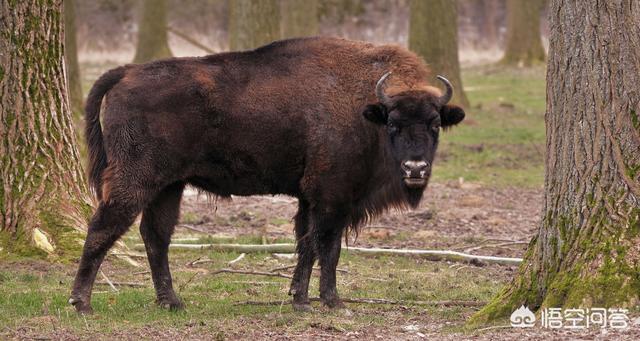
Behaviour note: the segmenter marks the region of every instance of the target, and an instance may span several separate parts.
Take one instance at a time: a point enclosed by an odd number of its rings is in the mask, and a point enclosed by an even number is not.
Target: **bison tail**
[[[88,96],[85,107],[85,136],[88,149],[89,159],[89,169],[88,173],[89,183],[95,192],[99,200],[102,200],[102,174],[107,165],[107,156],[104,146],[102,130],[100,120],[100,109],[104,95],[116,84],[122,79],[125,73],[125,67],[118,67],[107,72],[98,79],[93,86]]]

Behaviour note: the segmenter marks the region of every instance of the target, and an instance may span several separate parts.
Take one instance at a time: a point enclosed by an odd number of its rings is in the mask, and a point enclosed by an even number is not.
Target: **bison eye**
[[[397,133],[399,131],[399,127],[393,123],[391,122],[390,121],[387,125],[388,131],[393,134]]]
[[[434,133],[438,133],[440,129],[440,125],[438,124],[434,125],[431,128],[431,129]]]

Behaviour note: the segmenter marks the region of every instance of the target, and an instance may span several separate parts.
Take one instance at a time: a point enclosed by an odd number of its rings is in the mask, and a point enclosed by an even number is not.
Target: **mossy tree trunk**
[[[31,0],[17,1],[2,0],[0,10],[0,67],[0,240],[0,256],[27,254],[40,249],[52,255],[63,255],[73,249],[79,250],[82,241],[80,232],[86,225],[91,208],[91,202],[80,165],[72,117],[67,100],[67,90],[63,64],[63,51],[64,29],[62,3],[56,0],[42,1]]]
[[[138,28],[137,47],[133,63],[141,63],[153,60],[171,57],[172,53],[169,47],[168,41],[167,24],[167,0],[144,0],[142,7],[142,14],[139,21]]]
[[[640,7],[631,0],[617,2],[590,0],[574,1],[554,0],[550,11],[551,30],[547,80],[547,111],[546,118],[547,140],[544,211],[537,235],[531,242],[518,275],[505,290],[471,320],[472,325],[507,316],[522,304],[533,309],[544,307],[635,307],[640,301],[640,95],[637,89],[640,78]]]
[[[280,38],[280,24],[279,3],[275,0],[230,0],[229,7],[229,45],[231,50],[243,50],[255,48],[271,42]]]
[[[540,15],[546,0],[507,0],[507,33],[505,51],[501,63],[522,66],[529,66],[536,63],[540,63],[545,61],[545,52],[542,43],[540,29]]]
[[[434,75],[441,75],[450,80],[455,90],[452,102],[465,106],[469,104],[462,85],[458,55],[458,38],[456,2],[448,0],[411,0],[410,9],[409,48],[421,56],[428,64]],[[433,85],[439,83],[434,81]]]
[[[280,0],[281,26],[281,38],[288,38],[314,36],[318,34],[318,0],[308,0],[304,1],[296,0]]]

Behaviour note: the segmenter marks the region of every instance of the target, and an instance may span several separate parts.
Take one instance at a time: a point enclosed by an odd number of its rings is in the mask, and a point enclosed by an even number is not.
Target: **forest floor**
[[[76,264],[54,264],[41,260],[0,262],[0,339],[175,339],[302,339],[440,339],[444,340],[579,339],[640,339],[640,318],[632,314],[632,327],[622,332],[610,329],[552,330],[538,327],[521,329],[498,325],[491,329],[468,330],[464,322],[480,307],[457,305],[459,301],[487,302],[507,284],[517,271],[516,266],[475,263],[457,263],[396,256],[365,256],[345,252],[339,263],[338,288],[342,297],[389,299],[401,304],[347,303],[348,310],[328,310],[316,302],[312,313],[295,313],[287,303],[289,279],[295,259],[267,253],[252,253],[232,264],[240,254],[207,250],[171,250],[170,258],[175,288],[186,304],[185,311],[170,312],[157,307],[145,257],[135,258],[141,265],[136,267],[110,254],[102,268],[103,275],[116,284],[117,291],[109,287],[101,274],[93,296],[94,315],[79,317],[67,303]],[[444,134],[434,170],[434,177],[420,206],[411,212],[389,212],[372,223],[355,239],[349,238],[349,246],[453,250],[482,255],[522,257],[529,241],[536,231],[542,206],[542,192],[544,153],[544,69],[506,69],[488,66],[464,69],[464,82],[472,104],[464,124]],[[295,199],[282,196],[235,197],[231,200],[214,200],[189,189],[183,199],[181,222],[173,238],[181,243],[241,243],[252,244],[293,242],[292,220],[297,204]],[[278,273],[285,276],[265,276],[215,272],[221,268]],[[86,83],[91,84],[106,65],[84,65]],[[122,240],[133,250],[141,241],[135,226]],[[310,296],[318,295],[318,273],[313,271]],[[421,304],[417,301],[452,301],[449,305]],[[282,304],[256,305],[246,301],[274,301]]]

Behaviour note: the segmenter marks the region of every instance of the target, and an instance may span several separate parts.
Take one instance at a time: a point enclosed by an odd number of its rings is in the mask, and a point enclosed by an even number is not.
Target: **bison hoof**
[[[183,302],[178,299],[174,299],[176,300],[167,300],[159,301],[158,303],[161,308],[171,311],[177,311],[184,310],[185,306]]]
[[[68,300],[69,304],[73,305],[77,313],[84,315],[88,315],[93,314],[93,310],[90,304],[90,303],[83,301],[83,300],[72,297]]]
[[[292,303],[293,309],[294,311],[299,312],[313,312],[313,307],[308,302],[306,303],[294,303],[296,302]]]

